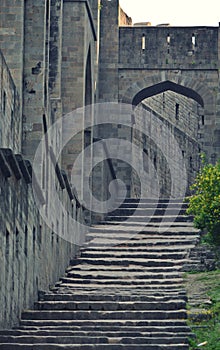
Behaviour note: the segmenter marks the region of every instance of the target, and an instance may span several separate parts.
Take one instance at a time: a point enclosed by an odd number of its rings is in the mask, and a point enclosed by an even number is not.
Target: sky
[[[119,0],[121,6],[126,13],[131,17],[132,17],[133,23],[140,22],[150,22],[154,26],[160,24],[168,23],[172,26],[219,26],[220,18],[220,0],[147,0]]]

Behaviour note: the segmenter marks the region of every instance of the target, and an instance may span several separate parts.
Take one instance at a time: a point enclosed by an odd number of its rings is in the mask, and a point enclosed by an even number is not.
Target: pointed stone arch
[[[148,74],[144,77],[131,83],[130,87],[124,91],[120,91],[120,95],[119,98],[121,102],[136,105],[142,101],[143,99],[154,95],[167,90],[171,90],[178,93],[182,94],[188,97],[192,98],[196,101],[203,107],[204,107],[205,113],[209,115],[214,114],[214,97],[209,88],[206,81],[202,79],[198,79],[192,76],[187,75],[180,71],[176,72],[177,73],[171,72],[162,71],[157,74]]]
[[[170,81],[164,81],[164,82],[157,84],[154,85],[150,87],[145,88],[137,93],[133,99],[132,102],[132,106],[136,106],[142,101],[146,98],[156,95],[169,90],[185,96],[193,99],[203,107],[204,107],[204,102],[201,96],[195,91],[190,88],[184,87],[186,86],[179,85]]]

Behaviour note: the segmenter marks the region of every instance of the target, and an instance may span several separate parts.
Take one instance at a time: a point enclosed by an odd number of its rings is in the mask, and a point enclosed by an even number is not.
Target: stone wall
[[[165,92],[148,98],[141,103],[149,107],[157,114],[158,114],[175,126],[188,136],[192,138],[197,139],[199,130],[202,125],[204,121],[203,109],[197,102],[192,99],[176,93],[171,91],[167,91]]]
[[[64,104],[64,112],[71,111],[74,107],[71,102],[75,101],[75,107],[84,105],[85,93],[86,70],[89,47],[91,51],[90,65],[93,73],[94,67],[95,28],[93,28],[92,14],[88,1],[73,2],[54,0],[48,1],[41,0],[33,1],[26,1],[5,1],[1,8],[1,22],[0,41],[21,94],[19,105],[19,100],[15,85],[2,55],[0,57],[0,90],[1,94],[0,109],[1,118],[0,123],[0,147],[6,148],[0,154],[0,180],[1,194],[0,215],[1,229],[0,233],[1,247],[0,255],[1,277],[1,308],[0,327],[9,327],[16,323],[22,310],[27,307],[31,307],[37,298],[38,290],[47,290],[49,285],[55,283],[63,273],[71,258],[76,256],[80,239],[80,245],[85,240],[84,232],[79,232],[77,223],[72,233],[74,237],[72,244],[64,239],[70,235],[70,222],[71,218],[84,223],[85,212],[73,192],[67,177],[64,178],[60,169],[61,159],[57,160],[56,168],[55,185],[52,180],[54,175],[54,166],[42,166],[42,186],[40,193],[44,201],[44,212],[48,211],[48,206],[57,213],[55,221],[51,223],[50,228],[45,224],[39,213],[33,193],[31,183],[30,172],[28,176],[27,164],[21,156],[21,150],[28,160],[33,160],[38,145],[43,136],[54,122],[62,116]],[[73,27],[73,18],[68,15],[74,14],[78,4],[80,9],[79,30],[83,30],[81,40],[82,55],[72,58],[74,45],[79,43],[79,31],[73,35],[71,31]],[[55,154],[62,140],[62,128],[59,128],[54,141],[48,136],[46,147],[53,149]],[[56,204],[51,198],[54,185],[58,196],[68,215],[64,215],[62,211],[57,212]],[[76,74],[75,62],[79,59],[85,65],[74,88],[75,77],[71,75],[71,71]],[[64,45],[69,49],[68,53],[62,52],[62,31],[67,29]],[[68,94],[64,86],[70,82],[71,98],[67,104]],[[21,172],[16,157],[22,160],[26,178]],[[62,85],[61,76],[71,78]],[[70,69],[65,71],[65,64],[62,65],[62,59]],[[67,16],[63,25],[63,10]],[[93,89],[91,93],[91,103],[94,96]],[[82,96],[82,103],[77,99]],[[23,123],[23,138],[21,133]],[[92,5],[95,10],[95,2]],[[56,234],[61,231],[62,235]],[[80,90],[79,95],[76,88]]]
[[[118,102],[118,63],[119,41],[119,0],[114,0],[110,2],[107,0],[102,0],[102,7],[100,13],[100,45],[99,68],[99,102]]]
[[[20,0],[5,0],[1,1],[0,22],[0,48],[5,58],[21,99],[22,98],[23,78],[23,58],[24,36],[24,6],[25,2]]]
[[[18,93],[4,58],[0,51],[0,102],[1,100],[0,107],[0,147],[12,147],[16,152],[20,152],[21,148],[21,139],[22,141],[21,128],[22,128],[20,114],[20,101],[18,95]]]
[[[145,68],[153,68],[157,67],[159,69],[163,67],[169,69],[179,69],[183,68],[192,69],[201,69],[218,68],[218,28],[212,27],[153,27],[147,26],[145,27],[121,27],[119,33],[120,38],[119,59],[119,63],[124,65],[145,65]]]
[[[167,92],[144,100],[141,106],[136,109],[134,115],[134,126],[142,130],[142,134],[134,129],[133,136],[133,142],[137,147],[134,154],[134,159],[139,159],[140,163],[137,167],[142,177],[141,181],[137,176],[136,172],[132,171],[132,195],[136,197],[140,196],[141,188],[143,196],[152,197],[158,196],[166,198],[175,193],[181,193],[181,187],[185,180],[187,182],[186,193],[189,193],[189,188],[193,181],[199,168],[199,154],[201,150],[201,146],[198,139],[199,125],[200,118],[198,114],[197,103],[193,100],[172,92]],[[173,162],[176,150],[180,155],[177,160]],[[185,167],[184,171],[181,161],[181,157]]]
[[[20,179],[14,167],[11,159],[8,160],[2,149],[0,155],[1,160],[0,165],[0,183],[1,191],[0,195],[1,199],[0,204],[0,264],[1,268],[0,285],[1,290],[0,295],[1,302],[0,323],[0,328],[7,328],[17,323],[21,313],[25,308],[33,306],[33,302],[37,300],[39,290],[48,290],[49,285],[55,283],[64,272],[69,260],[77,255],[78,246],[71,243],[65,240],[65,236],[57,235],[57,227],[50,228],[45,224],[40,216],[33,193],[31,183],[31,174],[30,169],[26,170],[22,167],[28,165],[20,155],[20,160],[23,164],[18,166]],[[64,203],[67,210],[70,216],[65,218],[64,222],[58,217],[58,225],[62,224],[63,230],[68,227],[71,216],[82,220],[82,208],[77,208],[75,200],[70,199],[66,189],[59,189],[60,200]],[[57,180],[57,187],[60,185]],[[44,197],[43,192],[40,196]]]

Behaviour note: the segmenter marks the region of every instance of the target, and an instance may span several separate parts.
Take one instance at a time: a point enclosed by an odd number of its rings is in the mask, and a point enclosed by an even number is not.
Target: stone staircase
[[[158,203],[152,200],[143,200],[133,217],[126,221],[137,208],[137,200],[127,199],[120,208],[110,214],[106,221],[92,227],[87,237],[87,241],[78,259],[72,261],[66,271],[66,275],[52,288],[46,293],[42,293],[33,310],[24,311],[18,328],[0,332],[0,350],[13,350],[17,349],[28,350],[89,349],[106,350],[142,350],[185,350],[189,349],[188,340],[192,335],[186,321],[187,316],[186,307],[187,296],[182,285],[182,268],[187,261],[191,250],[199,239],[199,233],[192,225],[191,218],[185,215],[186,204],[181,204],[181,209],[177,212],[176,208],[179,204],[177,200],[170,202],[167,210],[168,201],[161,199]]]

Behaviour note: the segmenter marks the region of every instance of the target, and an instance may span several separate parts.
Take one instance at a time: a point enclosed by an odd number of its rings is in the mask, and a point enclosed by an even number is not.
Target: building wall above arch
[[[119,101],[130,104],[138,104],[143,99],[157,94],[161,92],[170,90],[192,98],[200,104],[203,109],[201,114],[204,116],[204,122],[201,127],[199,136],[203,150],[211,157],[211,154],[215,153],[220,155],[220,151],[218,147],[215,146],[216,142],[216,131],[218,128],[217,118],[218,112],[218,85],[219,83],[218,72],[214,70],[206,71],[198,71],[178,70],[174,71],[162,70],[156,70],[136,69],[138,70],[132,69],[119,69]]]

